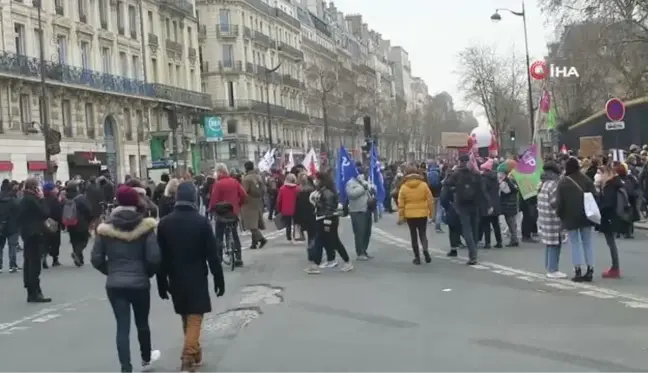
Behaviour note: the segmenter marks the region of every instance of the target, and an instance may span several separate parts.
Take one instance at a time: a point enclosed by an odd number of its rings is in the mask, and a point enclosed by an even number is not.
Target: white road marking
[[[516,274],[514,273],[509,271],[499,270],[492,270],[492,272],[498,274],[506,276],[513,276]]]
[[[57,318],[61,316],[60,314],[50,313],[40,317],[33,320],[32,321],[32,322],[39,323],[44,323],[53,319]]]
[[[535,279],[532,278],[527,276],[518,276],[515,278],[529,282],[535,282]]]
[[[611,295],[601,293],[594,291],[580,291],[579,294],[593,297],[601,299],[611,299],[616,297]]]
[[[442,289],[443,292],[449,292],[453,290],[449,288],[448,288]]]
[[[568,280],[554,279],[549,279],[543,274],[528,271],[494,263],[485,261],[480,264],[494,268],[494,273],[504,274],[511,273],[515,275],[527,277],[544,282],[548,286],[565,290],[572,290],[591,291],[600,294],[606,295],[612,297],[605,299],[620,298],[625,300],[621,303],[628,305],[628,302],[635,302],[631,304],[637,309],[639,304],[648,304],[648,297],[646,297],[634,294],[621,292],[616,290],[585,283],[576,283]],[[379,228],[373,229],[379,234],[391,236],[391,234]],[[444,250],[433,248],[429,251],[440,254],[445,254]],[[468,258],[462,256],[458,258],[464,259]]]
[[[620,302],[626,306],[626,307],[631,308],[648,309],[648,303],[639,302],[631,301],[622,301],[624,302]]]
[[[50,318],[48,320],[59,316],[58,314],[54,317],[48,316],[56,313],[66,309],[73,305],[82,303],[94,299],[98,299],[95,297],[86,297],[74,301],[58,305],[51,306],[46,308],[44,308],[33,314],[10,322],[0,324],[0,334],[6,334],[2,332],[13,330],[13,331],[24,330],[19,328],[24,324],[31,322],[40,322],[36,319]],[[28,327],[24,327],[25,329]]]
[[[473,268],[483,270],[489,270],[490,268],[486,266],[478,264],[476,265],[470,266]]]
[[[12,327],[6,330],[0,332],[0,335],[12,335],[13,333],[14,332],[23,330],[28,329],[28,327],[16,326],[17,327]]]

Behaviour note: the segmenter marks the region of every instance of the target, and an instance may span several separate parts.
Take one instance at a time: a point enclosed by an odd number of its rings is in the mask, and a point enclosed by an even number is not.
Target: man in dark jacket
[[[5,243],[8,243],[9,269],[10,273],[16,273],[19,269],[16,258],[19,245],[18,223],[16,218],[19,211],[19,205],[15,191],[12,188],[9,180],[4,179],[0,188],[0,274],[3,269],[3,254]]]
[[[162,265],[157,277],[159,295],[163,299],[168,299],[168,293],[171,296],[175,312],[181,316],[185,338],[182,355],[182,371],[193,372],[202,362],[202,353],[199,341],[201,328],[204,314],[212,311],[209,292],[208,267],[213,277],[215,294],[219,297],[225,293],[224,277],[217,249],[216,239],[209,220],[200,214],[197,208],[197,191],[192,182],[183,182],[178,188],[176,195],[176,204],[173,212],[165,217],[159,222],[157,235],[162,257]]]
[[[459,158],[460,163],[456,171],[451,174],[447,181],[448,188],[452,188],[454,192],[454,206],[460,218],[463,236],[469,251],[469,259],[466,265],[473,265],[477,264],[477,248],[476,244],[478,236],[480,208],[484,208],[487,213],[492,213],[492,206],[481,178],[479,174],[468,166],[469,157],[465,155]]]
[[[79,184],[75,182],[69,182],[66,188],[66,200],[63,204],[62,220],[69,235],[71,244],[73,249],[72,258],[77,267],[83,266],[84,262],[83,252],[87,246],[90,236],[89,230],[93,217],[92,209],[86,196],[81,194],[78,188]],[[66,204],[72,202],[76,207],[76,224],[72,225],[66,225]]]
[[[58,190],[54,183],[48,182],[43,185],[44,200],[49,212],[49,218],[53,220],[57,223],[57,227],[56,231],[47,231],[45,237],[45,250],[43,254],[43,259],[42,263],[43,269],[47,269],[49,267],[47,261],[47,255],[52,256],[52,266],[56,267],[60,266],[59,257],[61,238],[62,210],[62,205],[59,199]]]
[[[40,188],[39,181],[35,178],[30,178],[25,181],[23,192],[23,197],[20,201],[20,209],[18,223],[20,234],[24,244],[23,281],[28,294],[27,298],[27,302],[34,303],[46,303],[51,302],[51,298],[44,297],[40,285],[41,261],[41,256],[44,248],[46,228],[45,221],[49,218],[49,213],[43,199],[43,194]]]
[[[91,208],[93,220],[98,219],[101,215],[101,202],[104,202],[104,198],[102,190],[98,184],[96,178],[93,176],[89,178],[89,179],[85,189],[85,195],[89,204]]]
[[[157,184],[154,191],[153,192],[152,201],[157,205],[164,195],[164,192],[167,184],[170,180],[169,174],[165,173],[164,172],[161,176],[161,182]]]
[[[482,171],[482,177],[486,192],[490,199],[491,205],[493,209],[490,213],[482,208],[481,226],[480,233],[480,241],[483,232],[484,238],[484,249],[489,249],[491,246],[491,227],[495,235],[496,243],[495,248],[502,248],[502,237],[499,222],[499,216],[501,212],[499,189],[499,184],[497,174],[492,169],[493,164],[491,161],[490,166],[486,163],[481,167]]]

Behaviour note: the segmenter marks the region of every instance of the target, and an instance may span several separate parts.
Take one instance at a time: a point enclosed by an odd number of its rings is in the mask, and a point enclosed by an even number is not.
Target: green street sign
[[[207,142],[215,142],[222,141],[224,137],[222,126],[222,119],[218,116],[207,115],[202,117],[202,126],[204,131],[204,135]]]

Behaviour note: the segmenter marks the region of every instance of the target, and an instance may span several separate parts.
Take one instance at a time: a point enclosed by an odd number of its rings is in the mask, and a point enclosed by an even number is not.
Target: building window
[[[151,61],[151,69],[153,73],[152,79],[153,78],[152,82],[159,82],[158,77],[158,73],[157,68],[158,70],[157,61],[155,58],[152,58]]]
[[[137,136],[137,141],[140,142],[144,141],[144,130],[143,115],[141,110],[136,110],[136,116]]]
[[[55,0],[55,11],[57,15],[64,15],[64,7],[63,5],[64,1],[62,0]]]
[[[233,48],[234,48],[232,44],[223,44],[222,47],[223,59],[222,57],[224,67],[233,67],[233,61],[234,53]]]
[[[111,51],[109,47],[104,47],[101,49],[102,63],[102,68],[104,73],[109,74],[110,74],[112,70],[111,67],[112,62]]]
[[[39,28],[35,28],[34,31],[35,38],[34,39],[34,55],[40,57],[41,41],[41,35],[40,30]]]
[[[58,35],[57,38],[58,49],[57,50],[60,65],[61,64],[66,64],[67,62],[67,54],[68,50],[67,37],[63,35]]]
[[[132,119],[131,114],[129,109],[125,108],[123,112],[124,113],[125,125],[126,126],[125,131],[126,140],[128,141],[132,141],[133,139],[133,134]]]
[[[21,94],[20,97],[19,105],[21,125],[24,129],[28,124],[31,125],[31,99],[29,94]]]
[[[119,54],[121,70],[121,75],[124,77],[129,77],[129,73],[128,58],[126,53],[124,52],[120,52]]]
[[[231,119],[227,121],[227,133],[229,134],[233,134],[237,133],[237,121]]]
[[[95,130],[94,115],[94,111],[93,104],[91,103],[86,103],[85,106],[85,114],[86,130],[88,138],[93,139],[96,137]]]
[[[191,69],[190,72],[190,77],[188,81],[188,84],[187,89],[192,90],[194,89],[195,75],[195,70]]]
[[[220,9],[219,13],[219,17],[220,29],[223,32],[229,32],[230,30],[230,10],[228,9]]]
[[[87,69],[86,70],[90,69],[90,60],[89,62],[90,54],[90,43],[86,41],[82,41],[80,45],[81,59],[83,69]]]
[[[128,10],[128,14],[129,28],[130,34],[133,39],[137,39],[137,13],[134,5],[129,5]]]
[[[61,106],[62,110],[62,123],[65,137],[73,137],[71,114],[71,105],[69,100],[62,100]]]
[[[85,23],[87,23],[87,13],[88,15],[87,8],[87,1],[89,0],[78,0],[78,7],[79,21]]]
[[[120,35],[124,35],[125,31],[125,28],[122,11],[123,7],[123,2],[119,1],[117,3],[117,7],[116,12],[117,10],[116,16],[117,20],[118,32]]]
[[[14,26],[15,35],[16,55],[26,55],[26,43],[25,26],[19,23],[15,23]]]
[[[181,87],[182,85],[183,78],[181,69],[179,65],[176,65],[175,70],[176,70],[175,77],[177,81],[177,85],[175,86]]]
[[[167,39],[171,40],[171,34],[170,21],[167,17],[167,19],[165,19],[166,38]]]
[[[174,21],[172,22],[173,28],[173,39],[171,40],[178,42],[178,25],[176,21]]]
[[[140,68],[139,56],[133,55],[131,59],[132,65],[133,75],[133,79],[138,80],[140,80]]]
[[[154,34],[155,33],[153,13],[152,11],[148,11],[148,32],[152,34]]]
[[[108,23],[107,18],[108,8],[107,8],[109,0],[98,0],[99,13],[100,23],[101,28],[107,30],[108,28]]]
[[[174,85],[174,79],[173,72],[174,74],[173,64],[169,63],[168,66],[168,74],[169,78],[168,83],[170,85]]]
[[[187,31],[188,45],[191,49],[193,46],[193,40],[192,33],[192,29],[191,27],[187,27]]]

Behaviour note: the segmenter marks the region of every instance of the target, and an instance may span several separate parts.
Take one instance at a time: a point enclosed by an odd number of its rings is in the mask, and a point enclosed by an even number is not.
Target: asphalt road
[[[370,250],[376,257],[368,262],[359,262],[353,272],[343,273],[331,268],[320,275],[305,275],[305,249],[300,245],[288,245],[282,237],[275,237],[265,250],[243,252],[247,267],[226,275],[227,295],[212,301],[215,311],[206,320],[203,333],[204,371],[631,371],[647,370],[648,329],[645,322],[648,304],[646,265],[645,238],[621,242],[621,256],[625,277],[620,280],[600,280],[590,285],[543,278],[541,245],[481,252],[481,267],[466,267],[461,260],[449,260],[443,255],[448,245],[446,236],[430,232],[433,263],[414,267],[408,248],[406,227],[395,226],[395,216],[387,216],[375,226]],[[90,267],[74,268],[66,255],[64,267],[45,271],[42,288],[55,301],[49,305],[27,305],[19,274],[0,274],[0,371],[111,371],[118,369],[114,340],[115,323],[104,293],[104,277]],[[163,352],[156,371],[177,371],[180,362],[181,324],[171,305],[154,297],[150,320],[155,348]],[[349,251],[353,252],[350,224],[345,219],[341,236]],[[601,268],[608,260],[604,242],[597,237],[597,252]],[[134,329],[131,344],[134,358],[139,354]],[[564,271],[568,269],[569,253],[563,253]]]

